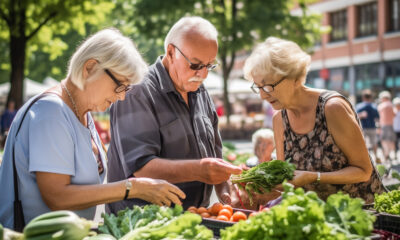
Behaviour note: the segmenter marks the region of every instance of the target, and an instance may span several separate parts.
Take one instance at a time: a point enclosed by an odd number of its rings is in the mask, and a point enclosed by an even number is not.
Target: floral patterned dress
[[[349,166],[349,161],[341,150],[336,144],[331,134],[328,129],[324,109],[325,103],[329,98],[339,96],[345,99],[351,105],[345,97],[334,91],[325,91],[320,94],[316,110],[316,119],[314,129],[310,132],[306,134],[296,134],[291,128],[289,122],[287,113],[285,109],[281,111],[284,127],[284,147],[285,159],[291,158],[291,162],[295,165],[297,170],[301,170],[317,172],[331,172],[339,170]],[[321,199],[326,200],[329,195],[336,193],[340,191],[347,193],[352,197],[359,197],[363,199],[368,203],[374,202],[374,193],[382,193],[386,190],[374,166],[370,180],[366,182],[351,184],[334,184],[312,183],[302,187],[307,191],[315,191]],[[360,122],[356,114],[355,115],[361,128]]]

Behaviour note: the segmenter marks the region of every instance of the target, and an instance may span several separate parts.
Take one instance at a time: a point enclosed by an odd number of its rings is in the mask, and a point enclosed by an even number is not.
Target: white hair
[[[285,77],[293,79],[297,79],[301,77],[305,77],[308,71],[311,60],[310,55],[305,52],[294,42],[273,37],[269,37],[262,43],[257,46],[245,63],[244,69],[244,75],[247,80],[253,81],[253,77],[256,75],[261,76],[265,76],[269,74],[273,77],[276,76]]]
[[[271,140],[273,145],[275,146],[274,138],[274,134],[272,130],[270,129],[264,128],[262,128],[253,133],[252,138],[252,142],[253,146],[257,146],[258,142],[264,140]]]
[[[173,44],[178,47],[181,47],[183,41],[185,37],[189,32],[194,31],[202,36],[206,39],[218,41],[218,33],[215,27],[207,20],[203,18],[197,16],[185,17],[182,18],[172,26],[167,35],[164,42],[164,49],[166,54],[167,48],[169,44]]]
[[[398,106],[396,105],[400,105],[400,98],[398,97],[396,97],[394,98],[392,103],[394,104],[392,105]]]
[[[391,99],[391,95],[389,91],[383,91],[379,93],[379,99],[384,99],[385,98],[390,100]]]
[[[86,39],[78,48],[71,58],[68,67],[68,76],[75,85],[82,90],[84,89],[85,81],[88,80],[84,78],[82,73],[84,65],[88,60],[93,59],[97,60],[100,68],[107,69],[125,77],[133,84],[140,82],[147,70],[147,65],[142,58],[131,39],[122,35],[117,29],[109,28],[110,29],[105,29],[98,32]]]

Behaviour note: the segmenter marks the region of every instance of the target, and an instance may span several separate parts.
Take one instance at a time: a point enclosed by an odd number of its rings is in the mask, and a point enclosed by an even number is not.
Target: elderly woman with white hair
[[[274,135],[272,129],[262,128],[260,129],[253,133],[252,138],[253,149],[255,156],[254,156],[250,158],[246,161],[246,165],[249,167],[253,167],[260,163],[270,161],[276,156],[272,156],[273,152],[275,148]]]
[[[292,163],[296,166],[295,176],[292,182],[295,186],[314,191],[323,199],[334,193],[341,191],[348,194],[352,197],[360,197],[370,204],[374,199],[374,193],[382,193],[385,189],[370,159],[357,116],[348,100],[337,92],[311,88],[305,86],[306,77],[311,58],[296,43],[270,36],[266,41],[260,44],[246,61],[244,69],[245,77],[254,82],[252,88],[255,93],[260,94],[261,98],[270,103],[277,112],[273,119],[273,127],[277,154],[277,158],[283,160],[290,158]]]
[[[78,215],[90,219],[94,218],[96,205],[132,198],[140,198],[157,204],[170,203],[181,204],[179,198],[186,197],[181,190],[165,181],[146,178],[134,178],[102,185],[107,169],[106,152],[96,131],[90,111],[104,111],[113,103],[119,100],[124,100],[126,92],[133,84],[138,83],[147,70],[147,66],[129,38],[123,36],[117,29],[105,29],[88,38],[75,52],[70,61],[67,77],[59,84],[27,102],[19,111],[13,123],[8,137],[0,170],[0,222],[7,227],[20,229],[25,224],[14,216],[13,200],[21,199],[23,212],[22,220],[26,223],[40,214],[54,210],[75,210]]]

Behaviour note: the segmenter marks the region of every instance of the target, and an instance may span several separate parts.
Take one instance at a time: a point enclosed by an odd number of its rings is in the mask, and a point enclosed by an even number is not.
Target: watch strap
[[[127,200],[130,190],[131,189],[126,189],[124,198],[123,199],[123,200]]]

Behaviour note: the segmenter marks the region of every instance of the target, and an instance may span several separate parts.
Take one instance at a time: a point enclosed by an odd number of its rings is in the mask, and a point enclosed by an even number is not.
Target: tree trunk
[[[225,67],[223,67],[223,92],[224,108],[228,127],[230,124],[230,115],[232,114],[232,110],[231,105],[229,99],[228,85],[229,73]]]
[[[22,106],[23,102],[23,88],[24,72],[25,58],[26,40],[24,34],[16,37],[11,36],[10,41],[10,54],[11,70],[10,89],[7,101],[14,100],[16,105],[17,109]]]
[[[17,109],[22,106],[23,102],[23,89],[24,71],[26,52],[27,37],[25,32],[26,28],[26,4],[22,1],[10,1],[10,20],[9,24],[10,42],[10,54],[11,70],[10,89],[9,94],[7,100],[7,104],[11,99],[15,101],[15,105]]]

